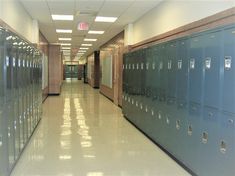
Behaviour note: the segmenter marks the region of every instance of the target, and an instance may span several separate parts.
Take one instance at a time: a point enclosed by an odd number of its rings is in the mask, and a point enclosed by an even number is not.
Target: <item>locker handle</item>
[[[234,120],[232,119],[228,119],[228,123],[230,124],[234,124]]]
[[[212,114],[214,113],[210,112],[208,113],[209,117],[212,117],[214,115]]]

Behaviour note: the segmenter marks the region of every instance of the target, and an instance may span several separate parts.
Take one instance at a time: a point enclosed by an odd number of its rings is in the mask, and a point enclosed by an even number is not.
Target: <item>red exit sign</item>
[[[88,30],[89,28],[89,24],[85,22],[79,22],[78,25],[78,30]]]

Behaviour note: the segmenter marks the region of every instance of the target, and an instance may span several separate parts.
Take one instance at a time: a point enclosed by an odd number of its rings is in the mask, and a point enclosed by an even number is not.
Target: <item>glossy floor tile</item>
[[[120,108],[116,106],[109,100],[100,94],[98,90],[94,89],[89,86],[77,81],[78,82],[66,82],[63,86],[61,96],[50,96],[43,105],[43,117],[38,127],[12,173],[12,176],[183,176],[190,175],[173,160],[169,157],[125,119],[123,117]]]

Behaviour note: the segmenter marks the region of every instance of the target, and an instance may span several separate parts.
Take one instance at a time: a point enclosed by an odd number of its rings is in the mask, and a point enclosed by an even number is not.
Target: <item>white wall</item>
[[[0,19],[10,26],[12,28],[18,33],[22,36],[28,40],[33,43],[38,43],[39,41],[39,30],[38,23],[37,21],[32,19],[31,17],[27,12],[19,1],[20,0],[0,0]]]
[[[190,23],[201,19],[214,14],[233,7],[235,6],[235,0],[200,0],[202,1],[196,0],[169,0],[167,1],[162,1],[161,3],[135,22],[133,24],[133,32],[132,34],[125,32],[129,35],[128,37],[133,39],[133,44],[137,43],[144,40],[158,35],[164,33],[168,31],[176,28]]]

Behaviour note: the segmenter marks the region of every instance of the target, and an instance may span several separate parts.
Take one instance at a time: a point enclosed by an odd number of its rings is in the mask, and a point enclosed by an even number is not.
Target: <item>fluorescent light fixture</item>
[[[78,53],[85,53],[87,51],[83,50],[79,50]]]
[[[90,34],[103,34],[105,32],[103,31],[93,31],[91,30],[87,32]]]
[[[60,49],[65,50],[70,50],[72,48],[70,47],[63,47]]]
[[[72,33],[72,30],[70,29],[56,29],[56,32],[59,33]]]
[[[85,38],[84,41],[97,41],[97,39],[95,39]]]
[[[90,48],[87,48],[81,47],[80,50],[88,50]]]
[[[60,41],[71,41],[71,38],[59,38]]]
[[[81,44],[81,46],[92,46],[92,44]]]
[[[109,17],[97,16],[95,19],[96,22],[115,22],[117,19],[117,17]]]
[[[71,46],[71,43],[61,43],[61,46]]]
[[[65,20],[72,21],[74,19],[73,15],[51,15],[53,20]]]

